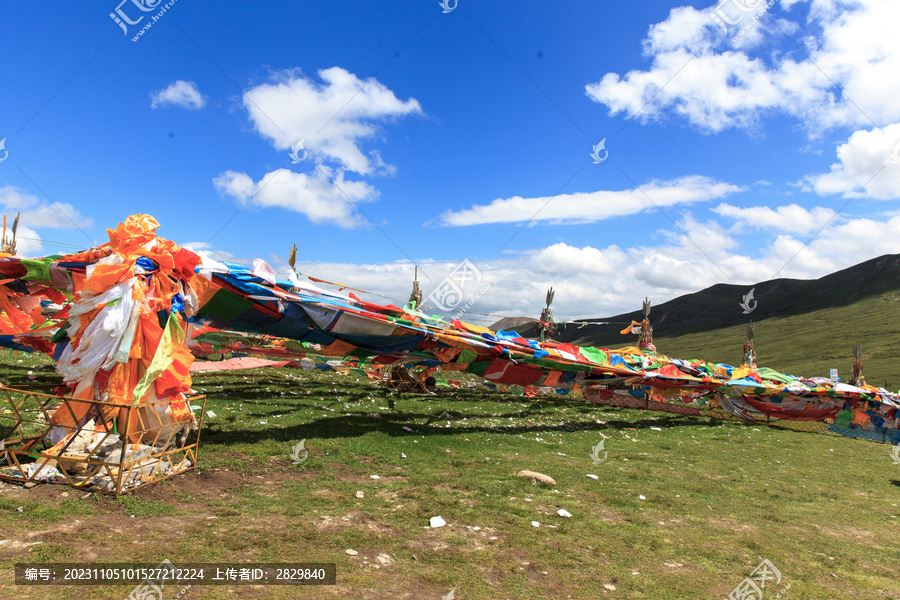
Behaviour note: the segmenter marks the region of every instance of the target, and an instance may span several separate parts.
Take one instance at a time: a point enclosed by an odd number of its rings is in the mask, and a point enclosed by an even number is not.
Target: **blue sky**
[[[495,319],[478,313],[538,316],[547,286],[557,289],[554,314],[562,319],[608,315],[637,308],[644,295],[658,302],[720,282],[748,284],[776,277],[816,277],[882,254],[900,252],[900,47],[889,27],[900,21],[900,6],[887,0],[811,0],[629,3],[573,2],[560,4],[447,2],[385,3],[202,3],[195,0],[117,0],[89,7],[4,4],[0,110],[0,199],[7,213],[23,212],[20,252],[32,255],[65,252],[106,240],[105,231],[132,213],[149,213],[162,223],[158,234],[216,258],[248,262],[259,256],[283,272],[289,246],[297,242],[299,271],[399,299],[407,297],[415,263],[427,297],[465,259],[476,271],[448,306],[478,323]],[[125,32],[109,15],[117,12],[133,22]],[[589,155],[605,139],[598,165]]]

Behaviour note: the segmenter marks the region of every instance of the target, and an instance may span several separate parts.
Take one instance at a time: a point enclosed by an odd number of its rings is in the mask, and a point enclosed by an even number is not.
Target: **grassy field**
[[[473,390],[442,389],[437,396],[390,393],[356,377],[289,368],[196,376],[194,389],[209,396],[206,408],[216,413],[203,428],[200,469],[115,499],[52,484],[29,489],[0,483],[0,598],[123,599],[134,586],[68,587],[15,586],[11,571],[16,562],[230,562],[324,562],[337,564],[337,585],[325,587],[280,586],[193,586],[181,599],[279,598],[442,599],[452,590],[458,600],[639,598],[648,600],[724,598],[766,558],[782,573],[779,586],[767,585],[763,598],[884,600],[900,598],[900,465],[893,463],[888,446],[858,440],[596,406],[576,397],[527,398]],[[51,367],[43,358],[4,354],[0,381],[22,384],[32,369],[41,383],[56,380]],[[557,486],[543,486],[515,476],[523,468],[553,476]],[[292,465],[289,453],[303,439],[309,456],[300,466]],[[448,525],[432,530],[428,519],[440,515]],[[166,588],[164,598],[174,598],[179,590]]]

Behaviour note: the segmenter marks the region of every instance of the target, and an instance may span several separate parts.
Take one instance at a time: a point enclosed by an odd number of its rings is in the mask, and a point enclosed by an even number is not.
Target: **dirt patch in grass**
[[[709,519],[709,523],[727,530],[738,533],[749,534],[759,531],[757,526],[731,518],[716,518],[714,519]]]
[[[816,529],[831,536],[841,539],[846,540],[862,541],[871,539],[873,535],[872,531],[865,530],[853,527],[845,527],[838,529],[818,524],[812,524]]]
[[[355,473],[349,470],[345,464],[337,463],[327,463],[326,466],[328,470],[327,474],[335,479],[336,481],[360,484],[370,484],[376,481],[379,483],[387,483],[401,481],[406,481],[406,476],[398,476],[380,475],[377,473],[363,474]],[[385,468],[376,468],[372,469],[384,472]],[[373,479],[370,475],[379,475],[378,479]],[[391,469],[400,469],[400,467],[394,467]]]
[[[30,500],[55,507],[68,498],[82,497],[86,497],[90,495],[90,491],[83,491],[71,487],[66,484],[56,483],[42,483],[30,488],[26,488],[22,485],[14,483],[0,482],[0,496]],[[66,492],[66,496],[61,495]]]
[[[318,531],[322,532],[338,530],[346,528],[365,531],[369,534],[380,536],[391,536],[396,535],[396,530],[374,518],[370,517],[366,512],[356,510],[342,516],[321,515],[321,522],[316,523],[316,527]]]

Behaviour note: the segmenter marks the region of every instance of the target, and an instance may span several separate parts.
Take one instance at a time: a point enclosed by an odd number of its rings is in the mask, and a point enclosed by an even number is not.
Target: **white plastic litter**
[[[49,466],[44,463],[35,462],[33,463],[27,464],[22,467],[28,478],[34,477],[34,481],[51,482],[56,477],[61,475],[55,467]],[[38,475],[34,476],[35,472]]]
[[[564,509],[559,509],[558,511],[558,515],[562,517],[569,518],[573,516],[573,515]]]
[[[435,516],[430,519],[430,526],[433,528],[438,528],[446,525],[446,523],[441,516]]]
[[[531,521],[531,525],[534,527],[540,527],[540,523],[537,521]]]
[[[600,479],[599,478],[597,475],[593,474],[586,474],[586,477],[596,480]]]

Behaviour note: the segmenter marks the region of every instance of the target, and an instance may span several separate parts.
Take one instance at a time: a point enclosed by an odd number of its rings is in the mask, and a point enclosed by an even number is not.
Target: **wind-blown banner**
[[[587,389],[586,397],[603,403],[686,412],[687,407],[713,415],[796,424],[815,422],[841,434],[900,443],[900,396],[881,388],[833,383],[829,379],[792,377],[768,368],[735,367],[698,360],[678,360],[636,346],[614,350],[528,340],[514,332],[494,331],[457,320],[446,321],[409,306],[379,305],[322,288],[291,271],[284,281],[261,259],[252,267],[208,260],[154,234],[159,224],[149,215],[134,215],[109,233],[110,242],[81,253],[30,259],[0,254],[0,346],[22,350],[37,350],[53,356],[71,397],[109,401],[111,412],[152,399],[169,399],[175,414],[185,413],[184,398],[190,389],[191,331],[195,347],[229,347],[244,333],[267,342],[244,344],[256,354],[289,359],[312,353],[387,365],[399,363],[425,372],[438,368],[475,374],[492,383],[526,388]]]

